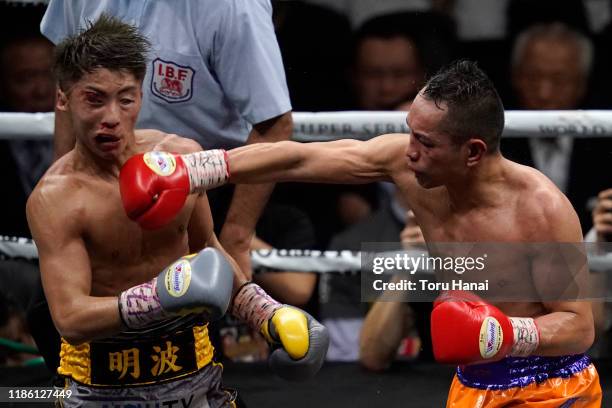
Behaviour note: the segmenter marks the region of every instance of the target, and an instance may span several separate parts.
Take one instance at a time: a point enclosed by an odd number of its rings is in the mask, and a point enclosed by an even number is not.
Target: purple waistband
[[[486,390],[502,390],[515,387],[523,387],[535,382],[540,383],[551,378],[567,378],[583,370],[591,364],[589,357],[583,354],[555,357],[547,357],[533,356],[525,358],[509,357],[493,363],[462,366],[457,368],[457,376],[460,382],[466,386]]]

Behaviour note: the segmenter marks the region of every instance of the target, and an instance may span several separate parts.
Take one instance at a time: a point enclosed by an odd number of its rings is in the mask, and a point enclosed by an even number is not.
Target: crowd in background
[[[475,59],[495,83],[507,109],[545,110],[568,109],[612,109],[612,17],[612,0],[541,0],[537,2],[525,0],[488,1],[480,0],[346,0],[312,0],[308,1],[273,1],[274,24],[283,60],[293,111],[390,110],[409,111],[411,102],[430,75],[455,58]],[[258,239],[252,248],[359,249],[363,241],[397,242],[399,246],[423,241],[409,208],[397,200],[394,188],[384,184],[351,186],[288,183],[277,186],[257,229]],[[287,302],[301,305],[320,317],[332,335],[328,359],[338,361],[361,361],[367,368],[382,370],[396,359],[431,358],[427,321],[430,305],[383,302],[372,305],[360,302],[359,276],[303,275],[291,276],[292,284],[268,291]],[[612,138],[575,138],[551,136],[539,139],[503,139],[501,150],[506,157],[541,170],[569,197],[579,215],[584,232],[593,241],[612,241]],[[46,6],[0,4],[0,110],[11,112],[53,112],[55,87],[51,71],[53,44],[40,34],[39,25]],[[25,216],[26,199],[54,157],[50,141],[0,140],[0,170],[5,194],[0,235],[30,237]],[[26,344],[32,344],[25,319],[26,297],[0,290],[0,337]],[[219,342],[228,359],[261,360],[267,352],[263,341],[230,325],[218,329]],[[0,365],[26,361],[0,352]],[[404,321],[404,326],[390,323]]]

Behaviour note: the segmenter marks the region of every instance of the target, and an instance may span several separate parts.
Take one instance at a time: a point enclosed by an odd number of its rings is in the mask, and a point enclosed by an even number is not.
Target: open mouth
[[[114,143],[119,141],[120,139],[117,137],[113,135],[104,134],[100,134],[95,137],[96,142],[101,144],[108,143]]]
[[[101,150],[106,151],[114,150],[119,146],[120,142],[120,138],[116,136],[107,134],[98,134],[95,138],[95,142],[100,146]]]

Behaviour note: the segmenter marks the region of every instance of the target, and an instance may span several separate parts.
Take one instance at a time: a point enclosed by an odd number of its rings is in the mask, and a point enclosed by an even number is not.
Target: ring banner
[[[293,112],[294,131],[293,140],[305,142],[334,140],[348,138],[366,140],[382,134],[391,133],[407,133],[409,129],[406,122],[407,113],[399,111],[344,111],[342,112]],[[505,120],[504,137],[553,137],[557,136],[582,137],[612,137],[612,111],[606,110],[521,111],[505,111]],[[0,139],[49,139],[53,136],[54,113],[24,113],[0,112]]]

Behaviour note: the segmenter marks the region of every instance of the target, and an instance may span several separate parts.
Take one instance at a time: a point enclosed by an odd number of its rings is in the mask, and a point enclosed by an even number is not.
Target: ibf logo
[[[188,66],[182,66],[170,61],[165,61],[158,58],[153,61],[153,73],[151,81],[151,90],[153,94],[165,101],[170,103],[183,102],[191,99],[193,91],[193,78],[195,74],[194,69]]]

